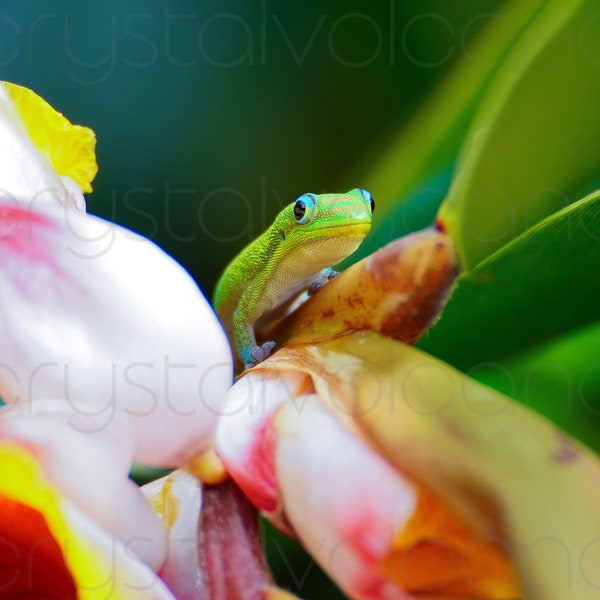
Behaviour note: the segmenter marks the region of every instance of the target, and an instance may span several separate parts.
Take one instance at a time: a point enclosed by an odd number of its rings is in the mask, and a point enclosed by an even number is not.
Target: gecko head
[[[375,204],[370,192],[359,187],[344,194],[325,194],[317,195],[309,193],[301,195],[290,207],[296,227],[308,231],[312,231],[356,225],[366,225],[370,226]]]
[[[323,262],[326,266],[330,266],[344,259],[358,247],[370,230],[375,203],[369,192],[363,189],[357,188],[343,194],[303,194],[281,212],[276,221],[275,228],[281,236],[286,247],[293,250],[296,255],[300,253],[310,256],[313,263]]]

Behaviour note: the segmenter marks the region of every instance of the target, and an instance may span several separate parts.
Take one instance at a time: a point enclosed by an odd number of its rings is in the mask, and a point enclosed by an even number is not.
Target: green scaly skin
[[[358,188],[344,194],[305,194],[282,210],[268,229],[239,253],[226,268],[216,286],[213,304],[242,363],[248,368],[265,359],[272,352],[275,342],[267,342],[258,347],[253,326],[258,320],[303,291],[316,289],[335,274],[330,267],[340,262],[357,249],[370,229],[374,204],[369,192]]]

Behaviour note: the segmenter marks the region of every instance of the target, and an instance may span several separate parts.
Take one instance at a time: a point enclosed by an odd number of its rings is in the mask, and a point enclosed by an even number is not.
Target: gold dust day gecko
[[[257,346],[254,327],[258,319],[275,310],[304,291],[312,292],[336,274],[331,268],[356,250],[370,230],[374,203],[369,191],[357,188],[343,194],[304,194],[281,211],[268,229],[239,253],[227,266],[216,285],[213,304],[242,363],[248,368],[268,357],[275,345],[271,340]]]

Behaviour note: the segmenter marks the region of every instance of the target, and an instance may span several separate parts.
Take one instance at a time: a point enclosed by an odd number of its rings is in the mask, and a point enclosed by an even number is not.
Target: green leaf
[[[557,424],[563,429],[597,451],[600,451],[600,366],[598,360],[600,353],[600,321],[560,337],[554,341],[540,346],[532,350],[506,360],[489,362],[471,370],[470,376],[520,401]]]
[[[489,19],[490,24],[486,31],[467,47],[464,39],[458,39],[455,50],[465,52],[450,76],[436,91],[398,135],[388,149],[383,154],[380,147],[376,148],[373,156],[367,157],[365,175],[360,177],[361,185],[373,191],[377,199],[379,224],[385,227],[388,213],[399,203],[410,200],[410,195],[432,177],[454,163],[464,140],[464,134],[485,91],[499,66],[509,52],[515,37],[524,31],[541,6],[545,4],[544,0],[514,0],[506,3],[502,11],[496,14],[485,14],[480,17]]]
[[[438,216],[455,241],[460,262],[468,270],[532,225],[580,197],[582,182],[591,180],[600,168],[600,112],[597,105],[600,94],[600,22],[597,2],[590,0],[570,1],[554,0],[547,3],[526,31],[520,35],[488,89],[470,129],[466,144],[457,168],[457,175]]]
[[[448,167],[437,174],[422,185],[382,217],[375,199],[377,208],[375,213],[373,230],[355,253],[342,264],[342,268],[373,253],[393,240],[413,232],[427,228],[434,222],[439,206],[449,187],[454,168]]]
[[[600,321],[600,190],[556,213],[534,226],[473,269],[458,278],[456,288],[439,321],[417,345],[466,372],[486,362],[503,360],[584,326]]]

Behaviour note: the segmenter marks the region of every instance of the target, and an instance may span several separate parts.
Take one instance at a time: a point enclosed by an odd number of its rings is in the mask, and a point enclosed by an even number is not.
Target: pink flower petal
[[[316,395],[296,398],[296,404],[304,403],[300,414],[289,404],[276,415],[276,424],[280,435],[277,447],[277,476],[283,498],[285,514],[298,536],[316,559],[350,597],[359,600],[400,600],[411,598],[383,574],[382,563],[392,548],[395,534],[412,516],[417,500],[413,487],[402,479],[396,471],[352,432],[345,428],[336,417],[321,405]]]
[[[280,506],[278,484],[275,469],[275,451],[278,435],[272,424],[272,416],[286,401],[293,404],[298,387],[302,385],[302,376],[291,374],[285,378],[266,375],[263,371],[256,374],[250,374],[240,379],[230,390],[223,404],[215,436],[215,447],[232,477],[252,502],[261,510],[271,513],[276,512]]]

